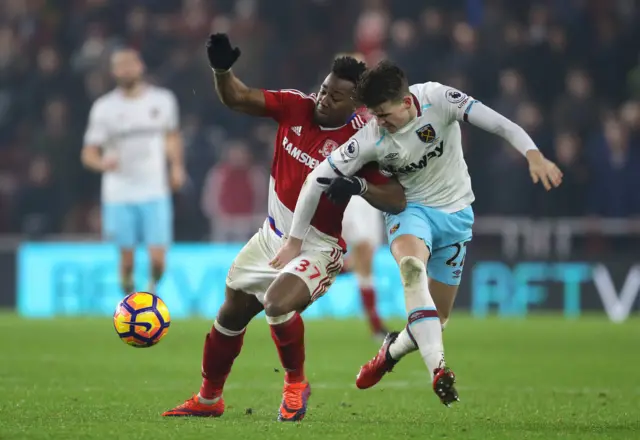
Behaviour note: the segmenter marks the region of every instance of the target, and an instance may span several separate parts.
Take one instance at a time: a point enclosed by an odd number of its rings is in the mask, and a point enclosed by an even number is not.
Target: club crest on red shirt
[[[333,151],[339,147],[338,143],[330,139],[327,139],[321,149],[318,151],[325,157],[329,157],[332,152]]]

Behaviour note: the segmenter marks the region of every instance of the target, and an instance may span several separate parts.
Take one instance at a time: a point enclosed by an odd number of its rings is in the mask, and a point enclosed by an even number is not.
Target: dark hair
[[[374,67],[363,74],[356,88],[356,97],[359,102],[370,108],[375,107],[387,101],[399,101],[410,92],[406,76],[402,70],[397,66],[389,61],[382,61]]]
[[[366,65],[354,58],[349,56],[344,56],[334,59],[331,72],[340,79],[349,81],[357,85],[359,82],[361,77],[366,70]]]

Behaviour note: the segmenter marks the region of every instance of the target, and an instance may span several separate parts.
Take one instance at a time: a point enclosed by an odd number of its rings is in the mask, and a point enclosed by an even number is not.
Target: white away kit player
[[[112,74],[117,84],[116,88],[98,99],[92,106],[85,135],[82,162],[86,167],[102,174],[102,226],[104,239],[114,242],[120,248],[120,274],[122,288],[126,295],[135,289],[133,274],[134,264],[134,251],[137,244],[148,247],[151,263],[151,280],[148,289],[154,290],[164,271],[166,249],[172,240],[173,214],[171,199],[171,188],[178,189],[183,185],[186,177],[183,159],[182,142],[178,124],[178,107],[176,98],[169,90],[147,84],[143,79],[144,65],[138,53],[131,49],[120,49],[113,53],[111,59]]]
[[[403,70],[389,62],[383,62],[364,74],[357,88],[357,99],[369,108],[375,118],[324,161],[310,174],[298,200],[289,237],[276,258],[283,265],[298,254],[323,190],[330,194],[337,191],[358,195],[367,184],[360,179],[352,177],[365,163],[376,162],[387,172],[396,176],[404,188],[408,204],[402,214],[385,214],[386,228],[392,253],[399,266],[403,283],[408,324],[402,332],[390,334],[376,356],[360,369],[356,382],[358,388],[368,388],[374,385],[407,353],[418,349],[431,375],[434,391],[446,406],[459,399],[454,387],[455,375],[445,364],[442,329],[450,314],[460,281],[467,245],[471,239],[474,216],[471,206],[474,196],[462,149],[459,122],[464,121],[502,137],[527,158],[533,183],[541,181],[547,190],[561,183],[562,174],[555,164],[545,158],[528,135],[521,127],[459,90],[434,82],[409,86]],[[330,187],[322,186],[321,182],[332,179]]]

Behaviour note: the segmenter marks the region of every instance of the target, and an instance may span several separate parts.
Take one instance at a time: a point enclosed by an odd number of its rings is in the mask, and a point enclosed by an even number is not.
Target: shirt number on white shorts
[[[307,272],[308,269],[311,264],[308,260],[304,259],[300,260],[298,267],[297,265],[295,269],[295,270],[299,272]],[[313,265],[313,273],[307,277],[311,280],[312,280],[320,276],[321,274],[320,270],[319,269],[316,265]]]

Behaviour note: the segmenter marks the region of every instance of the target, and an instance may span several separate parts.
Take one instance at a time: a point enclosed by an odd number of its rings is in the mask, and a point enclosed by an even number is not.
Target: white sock
[[[418,349],[417,345],[415,344],[406,328],[404,328],[393,342],[389,347],[389,353],[392,359],[396,360],[400,360],[404,356]]]
[[[408,326],[432,378],[434,370],[444,366],[444,350],[442,338],[442,329],[435,304],[429,292],[426,268],[423,262],[415,257],[403,257],[399,264],[405,295],[405,304],[408,316]]]
[[[356,274],[357,283],[359,288],[362,289],[372,288],[373,286],[373,280],[371,276],[362,276],[358,274]]]
[[[218,402],[221,398],[221,396],[219,396],[213,399],[206,399],[204,398],[198,393],[197,397],[199,402],[202,404],[208,405],[212,405]]]

